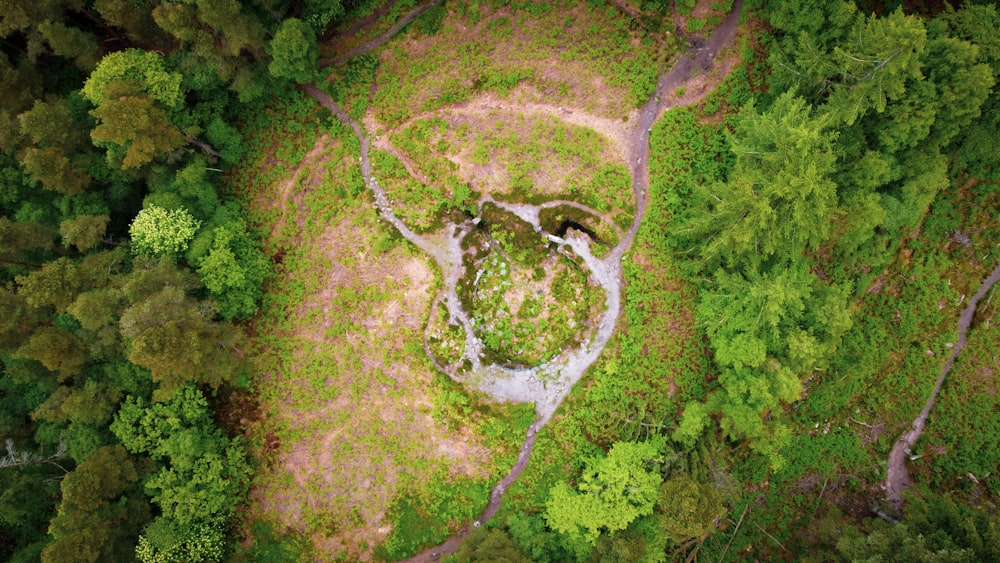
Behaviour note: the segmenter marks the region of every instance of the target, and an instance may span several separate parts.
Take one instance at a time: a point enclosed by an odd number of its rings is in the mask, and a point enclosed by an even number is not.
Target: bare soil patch
[[[512,182],[510,166],[521,159],[497,150],[482,152],[482,142],[496,143],[498,138],[511,139],[510,149],[540,149],[538,168],[529,175],[538,195],[552,196],[565,194],[570,180],[594,172],[599,164],[616,162],[624,165],[629,158],[627,123],[597,116],[570,107],[539,103],[512,103],[491,94],[484,94],[468,102],[435,111],[423,113],[389,132],[375,137],[373,146],[396,156],[412,176],[427,185],[434,181],[423,169],[427,163],[411,157],[392,144],[391,136],[413,126],[417,121],[432,118],[441,118],[448,124],[444,140],[450,148],[446,153],[437,155],[454,163],[458,177],[480,193],[495,195],[510,194]],[[546,136],[538,130],[559,130],[562,123],[570,125],[569,136],[587,135],[589,130],[597,133],[600,145],[597,162],[588,164],[559,153],[566,140]],[[380,131],[385,131],[370,112],[366,117],[366,125]]]
[[[370,207],[359,206],[346,210],[314,240],[299,240],[298,266],[275,286],[306,285],[302,302],[290,305],[284,338],[291,351],[276,363],[281,371],[261,382],[263,395],[270,398],[261,428],[277,428],[280,444],[272,455],[273,466],[259,478],[251,494],[257,509],[280,528],[310,534],[318,557],[329,560],[342,550],[353,560],[372,560],[372,548],[383,541],[391,529],[387,512],[401,491],[442,467],[452,476],[486,478],[481,462],[491,455],[468,426],[452,431],[432,416],[435,390],[432,371],[415,355],[405,352],[406,344],[419,338],[432,296],[435,275],[427,259],[399,246],[381,255],[371,250],[381,229]],[[299,168],[307,169],[315,165],[306,159]],[[263,356],[279,354],[279,350],[263,350]],[[317,153],[326,141],[321,141],[310,154]]]
[[[531,84],[531,89],[515,89],[507,96],[512,103],[546,103],[571,105],[596,115],[617,119],[628,116],[638,101],[630,91],[628,83],[634,70],[626,69],[631,59],[641,60],[635,66],[664,68],[671,38],[669,34],[653,36],[643,43],[636,32],[624,32],[630,20],[609,6],[604,10],[592,10],[583,2],[552,7],[547,15],[530,15],[506,6],[496,9],[480,6],[477,17],[470,16],[471,8],[448,7],[450,13],[438,34],[427,36],[412,32],[398,39],[378,54],[380,65],[375,98],[380,120],[392,124],[426,110],[461,102],[498,80],[506,83],[505,92],[515,85]],[[616,60],[622,67],[605,64],[610,59]]]

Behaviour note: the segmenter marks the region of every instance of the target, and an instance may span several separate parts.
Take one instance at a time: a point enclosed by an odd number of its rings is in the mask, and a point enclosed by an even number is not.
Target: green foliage
[[[32,147],[23,152],[22,163],[25,173],[38,182],[46,189],[65,194],[72,195],[82,193],[90,182],[89,176],[79,170],[60,149],[53,147],[38,148]]]
[[[249,234],[245,225],[241,221],[214,228],[212,245],[208,253],[200,262],[198,272],[202,282],[219,304],[219,315],[228,320],[249,318],[256,310],[263,292],[264,282],[272,275],[270,263],[263,255],[259,245]]]
[[[84,277],[79,266],[68,258],[64,257],[48,262],[39,269],[29,274],[16,277],[17,282],[20,286],[20,295],[24,297],[28,305],[37,308],[52,306],[56,312],[63,312],[77,295],[84,283]]]
[[[185,56],[181,65],[182,70],[210,70],[239,94],[241,101],[251,101],[265,95],[270,85],[269,76],[261,63],[265,57],[266,36],[269,31],[262,18],[270,20],[272,16],[265,10],[257,11],[238,2],[217,2],[209,0],[196,0],[183,3],[165,2],[157,4],[152,11],[153,20],[159,28],[180,43]]]
[[[485,507],[489,489],[489,483],[472,481],[466,478],[452,478],[447,481],[437,480],[429,490],[418,491],[417,498],[403,498],[398,501],[393,510],[393,529],[386,541],[375,550],[377,554],[389,560],[397,560],[410,556],[422,547],[439,543],[449,536],[449,524],[453,522],[466,522],[472,519]]]
[[[95,561],[100,559],[121,560],[129,557],[139,529],[149,518],[149,507],[141,494],[136,495],[139,475],[133,461],[121,446],[108,446],[94,451],[72,472],[63,479],[61,484],[62,498],[58,514],[48,528],[53,540],[41,553],[42,562]]]
[[[219,153],[223,161],[230,164],[234,164],[240,160],[244,154],[245,150],[244,145],[244,139],[237,128],[227,123],[217,115],[210,121],[205,129],[205,135],[207,140]]]
[[[309,24],[298,19],[292,18],[284,20],[269,44],[269,53],[273,59],[268,68],[271,74],[279,78],[285,78],[301,83],[312,82],[317,75],[317,64],[319,57],[319,47],[316,40],[315,32]]]
[[[958,358],[937,401],[928,423],[929,429],[918,444],[919,452],[948,452],[943,455],[934,455],[931,463],[931,480],[937,490],[962,489],[974,491],[979,488],[971,483],[970,475],[977,479],[992,495],[1000,492],[1000,485],[994,477],[994,469],[1000,461],[1000,452],[987,446],[1000,436],[1000,421],[994,416],[983,416],[982,413],[996,413],[998,408],[997,394],[993,392],[995,381],[989,374],[996,369],[990,349],[995,346],[997,335],[996,323],[982,323],[975,327],[967,337],[966,347]],[[980,305],[981,314],[991,311]]]
[[[186,137],[174,126],[165,110],[157,104],[154,98],[138,90],[139,83],[133,82],[116,81],[108,84],[103,91],[106,96],[98,107],[90,113],[99,120],[91,135],[96,144],[108,148],[108,162],[125,170],[143,166],[183,145]]]
[[[121,314],[120,331],[129,346],[128,360],[151,371],[153,379],[159,386],[155,397],[166,398],[190,381],[215,387],[233,382],[241,368],[241,361],[233,354],[233,348],[239,346],[243,337],[242,331],[236,326],[215,321],[213,308],[200,303],[184,294],[183,290],[175,286],[168,285],[163,289],[138,300]]]
[[[851,528],[837,543],[837,550],[842,557],[854,561],[878,561],[887,559],[893,561],[931,561],[954,562],[971,562],[977,560],[971,550],[959,548],[952,545],[942,545],[934,538],[929,538],[913,530],[905,523],[883,526],[865,536],[851,533]]]
[[[345,14],[345,7],[341,0],[305,0],[302,19],[308,23],[317,34],[321,33],[332,23],[342,18]]]
[[[44,37],[54,54],[72,59],[82,71],[90,71],[97,65],[100,58],[100,48],[94,36],[76,27],[70,27],[58,22],[47,21],[38,25],[38,30]]]
[[[162,516],[193,538],[208,538],[210,529],[187,529],[199,523],[209,524],[223,521],[233,514],[236,506],[246,493],[250,468],[241,441],[226,439],[212,422],[207,402],[202,394],[191,385],[180,389],[165,402],[151,404],[141,398],[128,396],[110,428],[130,452],[147,454],[161,464],[160,469],[145,482],[145,486],[152,494],[152,500],[161,508]],[[153,543],[153,547],[163,550],[163,543]]]
[[[102,238],[105,234],[110,217],[106,215],[80,215],[75,218],[63,221],[60,225],[59,230],[63,245],[67,247],[74,246],[81,252],[86,252],[101,242]]]
[[[49,458],[25,467],[0,469],[0,559],[15,561],[131,561],[138,535],[151,516],[142,485],[149,470],[159,468],[146,456],[128,457],[107,427],[124,394],[149,397],[159,381],[158,399],[190,380],[216,387],[241,370],[240,330],[219,320],[220,311],[211,299],[196,300],[206,294],[195,273],[118,248],[145,197],[170,225],[136,223],[136,251],[179,256],[202,222],[215,220],[220,204],[215,175],[205,175],[206,168],[218,169],[214,158],[233,163],[242,156],[242,138],[232,123],[253,111],[223,89],[230,82],[262,72],[263,28],[251,29],[245,24],[271,7],[211,2],[172,6],[157,1],[140,10],[129,0],[97,0],[93,2],[3,3],[0,34],[10,47],[0,57],[0,151],[0,264],[4,282],[0,297],[0,438],[11,438],[16,451]],[[198,537],[210,538],[209,560],[219,560],[228,524],[220,517],[208,527],[177,528],[187,539],[169,556],[176,560],[197,560]],[[258,266],[260,250],[238,209],[209,226],[231,225],[230,245],[242,266]],[[203,485],[199,479],[158,474],[147,483],[159,491],[158,502],[200,511],[199,495],[161,492]],[[226,450],[219,457],[185,461],[206,481],[226,480],[227,466],[247,471],[244,456]],[[167,14],[196,16],[172,28],[181,18],[160,17],[172,33],[187,25],[202,41],[200,53],[185,52],[153,19]],[[233,50],[224,64],[211,69],[204,63],[214,49]],[[209,157],[193,158],[180,148],[189,140]],[[219,296],[220,304],[246,311],[252,304]],[[260,278],[248,273],[246,291],[253,294]],[[159,559],[176,547],[153,543]],[[202,25],[222,34],[203,33]]]
[[[444,20],[448,13],[447,8],[444,1],[424,12],[415,22],[415,27],[422,34],[431,36],[436,34],[441,29]]]
[[[656,445],[648,442],[616,442],[604,458],[590,461],[574,491],[564,482],[559,482],[550,492],[549,499],[546,503],[546,520],[551,528],[561,533],[576,537],[582,534],[584,539],[591,544],[595,543],[602,530],[615,531],[624,529],[637,517],[652,514],[662,478],[655,468],[656,461],[660,454]]]
[[[97,107],[103,106],[111,93],[106,91],[109,85],[115,82],[125,81],[137,83],[150,98],[169,108],[177,108],[183,101],[183,93],[181,89],[181,74],[167,69],[162,56],[152,52],[139,49],[128,49],[110,53],[104,57],[85,82],[82,92],[85,98]]]
[[[226,538],[218,523],[197,523],[185,528],[181,528],[169,519],[161,517],[150,524],[139,538],[135,553],[136,559],[141,563],[214,563],[222,560],[226,550]]]
[[[473,563],[477,562],[486,563],[490,562],[497,563],[527,563],[531,561],[525,557],[516,544],[504,530],[480,528],[468,537],[455,552],[453,556],[456,563]]]
[[[292,534],[283,535],[277,534],[270,525],[262,521],[254,521],[251,526],[251,534],[252,544],[248,546],[236,545],[236,553],[232,554],[229,561],[237,562],[294,561],[303,560],[307,551],[304,542]]]
[[[151,205],[139,211],[131,225],[129,231],[132,238],[132,249],[139,254],[155,256],[161,255],[170,256],[176,256],[184,251],[200,225],[199,221],[195,219],[184,209],[167,210],[155,205]]]
[[[698,253],[711,265],[723,259],[729,267],[740,268],[747,264],[758,264],[774,256],[797,257],[807,248],[814,249],[827,237],[834,214],[836,201],[835,184],[830,180],[835,161],[832,142],[837,136],[825,131],[827,121],[826,117],[814,117],[805,101],[790,94],[784,94],[767,113],[758,113],[752,106],[741,112],[732,141],[736,164],[727,181],[709,186],[696,194],[698,206],[703,206],[683,228],[695,240],[703,240],[698,246]]]
[[[660,488],[657,504],[659,525],[673,542],[679,545],[691,539],[700,539],[706,537],[715,529],[717,519],[726,513],[722,503],[723,498],[717,487],[709,483],[699,483],[688,477],[676,477],[664,482]]]

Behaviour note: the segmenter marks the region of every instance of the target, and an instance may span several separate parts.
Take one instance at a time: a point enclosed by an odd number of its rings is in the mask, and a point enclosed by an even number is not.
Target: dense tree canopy
[[[170,560],[217,561],[225,554],[227,520],[245,487],[248,469],[241,445],[221,436],[192,383],[215,389],[233,382],[243,369],[243,330],[228,320],[252,318],[271,268],[237,204],[218,190],[219,172],[240,160],[245,148],[238,124],[249,108],[238,100],[261,99],[285,87],[268,73],[265,46],[292,8],[276,2],[149,2],[140,7],[128,0],[61,1],[0,2],[0,160],[0,426],[0,440],[10,439],[10,452],[32,452],[38,463],[0,466],[0,559],[20,561]],[[159,438],[176,444],[172,453],[122,447],[129,442],[108,429],[123,404],[166,407],[177,393],[199,417]],[[199,236],[204,243],[197,254],[185,252]],[[185,439],[194,437],[202,449],[191,449]],[[206,490],[216,501],[207,509]],[[320,9],[340,6],[310,3]]]

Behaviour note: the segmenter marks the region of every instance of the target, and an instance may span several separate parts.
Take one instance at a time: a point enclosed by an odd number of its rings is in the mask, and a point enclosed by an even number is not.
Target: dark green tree
[[[318,69],[319,49],[315,32],[311,26],[302,20],[291,18],[282,22],[269,45],[268,52],[273,59],[268,67],[271,74],[279,78],[289,79],[299,83],[307,83],[315,81]]]
[[[527,563],[531,561],[523,555],[517,545],[506,532],[500,529],[494,529],[480,528],[470,535],[454,553],[455,560],[459,563]]]
[[[48,531],[54,539],[44,550],[41,558],[43,562],[92,562],[100,560],[130,560],[140,528],[149,520],[150,512],[144,497],[137,489],[140,475],[133,461],[121,446],[108,446],[94,451],[72,472],[63,479],[61,484],[62,498],[57,516],[53,519]]]

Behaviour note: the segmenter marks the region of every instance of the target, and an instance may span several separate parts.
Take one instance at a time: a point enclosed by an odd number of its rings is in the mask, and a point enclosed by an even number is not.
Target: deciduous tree
[[[149,519],[149,508],[144,497],[137,489],[139,475],[132,460],[121,446],[107,446],[94,451],[71,473],[64,478],[61,485],[62,497],[58,515],[52,521],[48,531],[55,539],[42,551],[42,561],[46,563],[89,562],[100,560],[123,560],[129,558],[139,530]]]
[[[132,223],[130,230],[133,250],[139,254],[152,255],[175,256],[184,251],[201,223],[195,219],[184,208],[168,210],[154,205],[150,205],[140,211]]]
[[[269,68],[270,73],[276,77],[289,79],[301,83],[306,83],[314,81],[317,74],[317,65],[319,57],[319,48],[313,28],[307,23],[295,18],[289,18],[282,22],[281,26],[270,43],[268,51],[272,58]]]
[[[602,530],[615,531],[624,529],[637,517],[652,514],[662,479],[655,466],[660,453],[654,444],[647,442],[618,442],[613,445],[605,457],[589,462],[575,490],[563,482],[557,483],[550,492],[546,507],[546,519],[550,527],[557,531],[574,536],[582,535],[591,545],[596,541]]]

